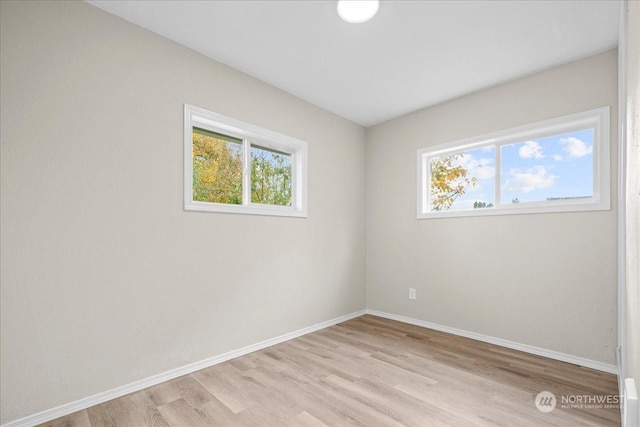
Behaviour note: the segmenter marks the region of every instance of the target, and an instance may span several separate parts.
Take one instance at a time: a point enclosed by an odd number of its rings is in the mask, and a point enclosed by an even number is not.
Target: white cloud
[[[534,158],[539,159],[544,157],[542,148],[538,142],[530,140],[525,142],[523,146],[519,149],[518,153],[521,158]]]
[[[577,138],[573,137],[569,137],[567,138],[562,138],[561,142],[564,146],[564,151],[568,153],[570,157],[575,157],[580,158],[592,153],[593,147],[588,145],[583,141]]]
[[[495,167],[490,165],[479,165],[471,170],[471,175],[476,177],[480,180],[487,180],[495,178]]]
[[[553,156],[554,160],[559,161],[560,161],[564,158],[560,155],[557,155],[557,154]]]
[[[461,156],[458,156],[454,161],[454,163],[463,167],[464,168],[469,169],[469,166],[471,163],[476,161],[473,156],[472,154],[465,153]]]
[[[468,170],[468,178],[475,177],[480,180],[494,179],[495,175],[495,168],[493,165],[494,158],[483,158],[475,159],[472,155],[467,153],[463,157],[459,157],[455,163]]]
[[[547,171],[544,166],[539,165],[521,172],[519,169],[511,169],[509,172],[509,177],[506,181],[505,185],[503,189],[508,192],[521,193],[528,193],[540,189],[554,186],[557,176],[547,174]]]

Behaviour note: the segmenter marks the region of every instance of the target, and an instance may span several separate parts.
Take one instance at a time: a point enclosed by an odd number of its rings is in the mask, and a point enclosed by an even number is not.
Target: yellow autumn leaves
[[[431,187],[430,189],[432,209],[436,211],[447,210],[452,206],[456,199],[465,194],[465,187],[469,186],[474,187],[477,185],[477,177],[467,178],[468,171],[456,161],[464,156],[463,152],[445,157],[436,158],[431,160]]]
[[[243,141],[239,139],[196,128],[194,128],[192,136],[193,188],[193,201],[239,205],[243,203],[243,157],[242,153]],[[251,203],[291,206],[292,198],[291,175],[291,155],[256,146],[250,145],[251,173],[249,177]]]
[[[198,132],[194,128],[192,149],[193,153],[193,201],[233,204],[242,204],[242,157],[241,144],[231,139],[224,139]]]

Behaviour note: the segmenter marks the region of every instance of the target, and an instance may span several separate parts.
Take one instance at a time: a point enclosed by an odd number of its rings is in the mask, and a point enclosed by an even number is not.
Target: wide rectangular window
[[[418,150],[418,218],[573,211],[588,210],[605,210],[610,208],[609,145],[609,106],[588,111],[478,137]]]
[[[190,210],[303,217],[307,215],[306,193],[307,189],[307,142],[296,139],[185,104],[185,209]]]

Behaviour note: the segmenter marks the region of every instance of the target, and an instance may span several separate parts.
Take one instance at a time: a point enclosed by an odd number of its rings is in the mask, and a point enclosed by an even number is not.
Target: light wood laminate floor
[[[562,396],[598,396],[617,395],[617,379],[613,375],[432,330],[367,315],[304,336],[84,410],[43,425],[52,427],[151,426],[368,426],[611,426],[620,425],[619,409],[592,407],[574,408],[562,407]],[[548,413],[540,412],[533,402],[540,391],[550,391],[557,396],[557,408]]]

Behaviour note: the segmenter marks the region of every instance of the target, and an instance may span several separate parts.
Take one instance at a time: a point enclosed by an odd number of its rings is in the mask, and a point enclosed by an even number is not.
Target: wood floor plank
[[[416,326],[366,315],[193,373],[44,424],[48,427],[105,427],[274,426],[278,427],[297,426],[323,427],[340,426],[405,426],[409,427],[438,426],[620,426],[619,408],[562,406],[561,396],[617,396],[617,380],[614,375]],[[535,398],[540,391],[548,391],[557,395],[557,408],[548,413],[540,412],[535,405]]]
[[[185,376],[165,382],[149,388],[145,390],[150,399],[157,407],[183,398],[187,403],[193,407],[198,407],[213,399],[213,396],[198,382],[192,376]]]
[[[169,427],[159,412],[157,408],[149,398],[144,390],[86,409],[92,426],[117,427],[136,427],[140,426],[159,427]]]
[[[219,401],[226,406],[234,415],[248,408],[248,404],[234,396],[233,390],[233,386],[226,381],[214,370],[206,369],[195,373],[191,375],[202,385]]]
[[[205,420],[205,425],[209,424],[217,427],[222,426],[231,426],[238,425],[235,414],[229,410],[227,406],[215,398],[198,407],[193,409]]]
[[[166,422],[173,427],[188,427],[211,426],[215,425],[209,418],[200,416],[198,412],[183,399],[177,399],[165,404],[158,406],[158,410]]]
[[[300,427],[329,427],[309,413],[305,411],[304,411],[296,416],[296,418],[300,423]]]
[[[44,424],[43,425],[47,427],[91,427],[91,423],[88,416],[86,409],[72,414],[66,417],[58,419],[52,422]]]

